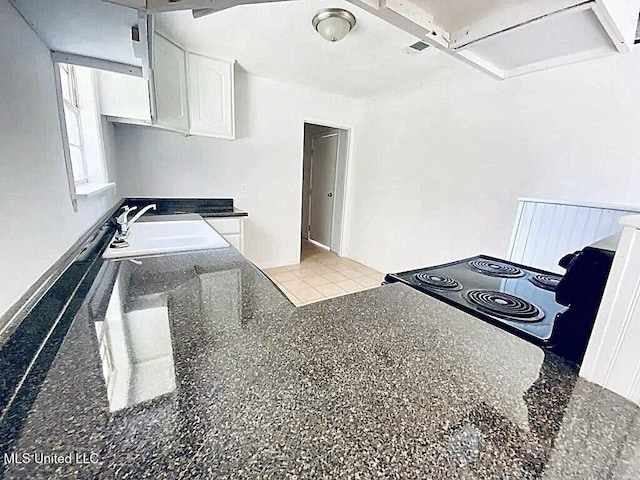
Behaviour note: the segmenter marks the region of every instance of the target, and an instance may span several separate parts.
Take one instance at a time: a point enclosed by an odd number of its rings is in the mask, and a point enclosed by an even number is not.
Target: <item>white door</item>
[[[309,238],[327,247],[331,247],[333,221],[336,169],[338,146],[338,132],[312,137],[311,187],[310,200],[310,213]]]
[[[154,39],[154,65],[153,74],[156,111],[156,124],[161,127],[186,133],[189,128],[189,123],[187,101],[186,64],[185,52],[178,46],[156,33]]]
[[[233,75],[233,63],[206,57],[188,52],[187,56],[188,64],[188,89],[190,124],[190,133],[196,135],[233,139],[235,135],[233,112],[234,108]]]

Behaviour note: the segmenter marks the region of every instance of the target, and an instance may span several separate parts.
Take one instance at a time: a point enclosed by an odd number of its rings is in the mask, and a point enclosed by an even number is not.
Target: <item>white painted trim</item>
[[[338,253],[339,256],[348,256],[347,245],[349,245],[349,240],[351,232],[351,206],[353,199],[352,191],[353,181],[353,170],[355,149],[356,127],[346,128],[348,132],[347,141],[348,141],[347,150],[347,157],[345,160],[345,178],[342,221],[342,231],[341,240]]]
[[[149,73],[151,69],[151,58],[150,56],[151,50],[149,38],[149,28],[152,22],[152,16],[143,11],[138,11],[138,25],[140,41],[140,47],[142,55],[141,59],[142,65],[142,78],[149,81]]]
[[[256,265],[259,269],[264,270],[272,268],[275,268],[283,266],[294,265],[300,264],[300,259],[298,255],[298,258],[285,258],[268,262],[256,262],[250,259],[248,260]]]
[[[146,121],[142,120],[123,117],[106,116],[107,121],[114,123],[121,123],[134,125],[145,126],[154,126],[150,121]]]
[[[582,366],[579,374],[586,379],[611,390],[640,405],[640,352],[637,347],[640,342],[640,326],[637,321],[640,317],[640,229],[628,226],[624,230],[617,250]]]
[[[617,51],[621,53],[626,53],[631,52],[633,45],[627,45],[624,40],[624,36],[607,9],[600,1],[596,1],[596,3],[593,7],[593,10],[604,29],[614,45]]]
[[[311,239],[307,239],[309,242],[316,246],[325,250],[330,251],[330,247],[327,246],[321,243]]]
[[[145,9],[147,1],[145,0],[104,0],[107,1],[107,2],[132,8],[141,9]]]
[[[54,63],[64,63],[97,69],[110,71],[123,74],[131,75],[139,77],[143,77],[143,72],[142,67],[106,60],[55,51],[51,51],[51,56]]]
[[[340,218],[336,218],[336,205],[334,200],[332,211],[332,221],[331,246],[338,255],[341,248],[344,225],[344,213],[346,193],[346,162],[347,158],[341,158],[343,136],[341,132],[345,132],[347,143],[349,136],[349,131],[336,129],[335,133],[337,141],[336,152],[336,159],[334,183],[333,191],[335,199],[337,199],[336,193],[342,188],[341,209]],[[339,228],[340,238],[338,245],[334,245],[334,232]],[[338,174],[342,166],[343,172],[343,176],[339,178]],[[348,156],[348,143],[344,151],[346,156]]]
[[[504,80],[507,76],[506,72],[473,53],[469,51],[462,50],[460,51],[452,51],[451,54],[468,65],[489,75],[497,80]]]
[[[625,339],[628,339],[628,333],[632,318],[640,303],[640,282],[634,286],[632,296],[629,305],[626,309],[625,315],[619,318],[611,317],[608,318],[609,323],[618,321],[621,325],[620,332],[615,342],[615,346],[610,360],[606,366],[603,381],[603,385],[607,385],[612,380],[612,376],[614,372],[614,365],[619,355]],[[614,302],[618,301],[619,297],[616,291]],[[603,350],[599,350],[599,354],[601,354]]]
[[[349,2],[406,32],[413,35],[428,44],[444,52],[449,53],[449,47],[450,33],[436,23],[422,22],[422,24],[417,23],[413,20],[387,7],[384,0],[380,0],[376,3],[369,0],[348,0]]]
[[[116,183],[106,183],[102,184],[90,183],[86,183],[81,185],[76,186],[76,192],[73,196],[76,198],[86,198],[98,195],[115,188]]]
[[[640,405],[640,364],[639,364],[634,374],[634,377],[628,398],[632,400],[636,404]]]
[[[620,220],[621,225],[625,227],[632,227],[638,229],[640,229],[640,215],[630,215],[628,216],[622,217]]]
[[[157,108],[155,96],[154,65],[153,61],[155,53],[155,17],[152,15],[148,15],[147,20],[147,27],[148,65],[148,89],[150,112],[150,118],[151,124],[155,124],[157,116],[156,114]]]
[[[66,127],[66,122],[64,114],[64,103],[59,65],[55,60],[52,64],[54,73],[54,80],[56,93],[56,97],[58,109],[59,124],[60,128],[62,145],[69,192],[74,212],[78,212],[78,206],[76,198],[76,188],[71,159],[68,140],[68,135]]]
[[[524,207],[524,201],[518,199],[518,205],[514,224],[511,236],[507,253],[507,259],[512,259],[512,257],[518,232],[521,224]]]
[[[93,102],[95,109],[95,117],[96,127],[98,134],[98,139],[100,159],[100,164],[102,175],[102,181],[108,184],[112,178],[108,166],[106,155],[106,151],[104,143],[104,135],[102,121],[100,112],[101,112],[100,102],[98,90],[98,83],[95,70],[91,70],[90,74],[91,76],[91,82]]]
[[[434,27],[434,16],[419,5],[414,2],[405,0],[385,0],[380,7],[391,10],[393,12],[398,14],[412,22],[428,30],[432,30]]]
[[[518,202],[544,203],[549,204],[556,204],[568,206],[595,208],[624,211],[636,211],[640,212],[640,205],[624,204],[613,204],[597,202],[563,200],[535,198],[531,197],[518,197]]]

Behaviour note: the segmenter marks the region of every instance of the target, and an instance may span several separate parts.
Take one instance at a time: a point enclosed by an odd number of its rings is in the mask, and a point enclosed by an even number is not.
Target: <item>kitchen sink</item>
[[[112,259],[195,250],[223,248],[229,247],[229,243],[220,235],[205,221],[201,219],[193,220],[156,220],[152,221],[140,221],[131,225],[125,246],[113,248],[115,236],[103,255],[104,259]]]

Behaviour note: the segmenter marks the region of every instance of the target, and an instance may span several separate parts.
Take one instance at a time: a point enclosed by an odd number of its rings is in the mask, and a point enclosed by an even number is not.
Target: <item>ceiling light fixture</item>
[[[324,39],[333,43],[342,39],[352,30],[356,23],[356,19],[353,14],[346,10],[337,8],[328,8],[320,11],[313,17],[312,24],[314,28]]]

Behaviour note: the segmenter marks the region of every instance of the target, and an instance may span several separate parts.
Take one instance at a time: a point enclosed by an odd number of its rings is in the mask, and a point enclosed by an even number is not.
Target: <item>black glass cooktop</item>
[[[567,308],[555,301],[555,287],[562,277],[553,273],[483,255],[445,264],[387,275],[385,279],[388,283],[402,282],[427,294],[540,345],[547,345],[551,341],[555,317]]]

